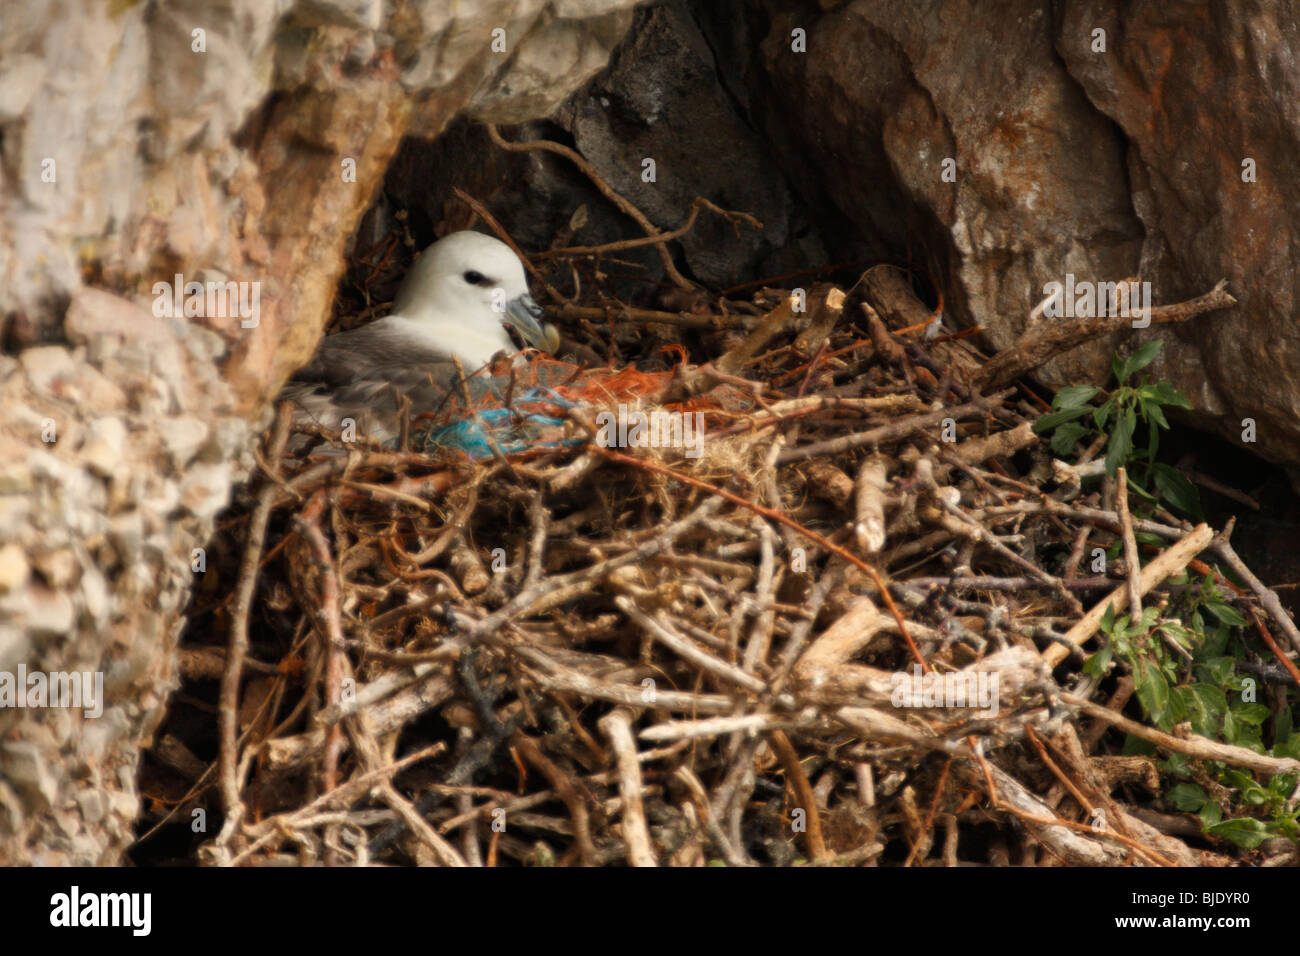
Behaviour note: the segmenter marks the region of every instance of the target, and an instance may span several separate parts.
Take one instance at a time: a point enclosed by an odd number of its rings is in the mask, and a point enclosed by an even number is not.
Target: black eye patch
[[[468,283],[474,285],[484,285],[488,284],[488,280],[480,273],[474,270],[470,270],[463,273],[462,278]]]

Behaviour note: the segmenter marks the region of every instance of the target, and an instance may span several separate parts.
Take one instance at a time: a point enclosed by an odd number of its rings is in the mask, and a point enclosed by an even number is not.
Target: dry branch
[[[1031,325],[1012,346],[999,352],[985,363],[975,379],[975,385],[982,390],[1001,387],[1062,353],[1101,335],[1133,327],[1133,319],[1127,316],[1102,314],[1094,316],[1045,319]],[[1236,300],[1226,292],[1226,279],[1221,281],[1211,291],[1197,298],[1173,305],[1151,308],[1149,318],[1151,324],[1162,324],[1186,321],[1198,315],[1236,305]]]

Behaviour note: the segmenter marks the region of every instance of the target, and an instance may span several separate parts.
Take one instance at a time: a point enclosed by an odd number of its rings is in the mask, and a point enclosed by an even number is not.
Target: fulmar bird
[[[433,410],[457,381],[456,357],[467,376],[487,364],[497,352],[516,352],[505,326],[513,326],[527,344],[549,352],[554,350],[555,329],[541,324],[542,311],[530,296],[523,264],[506,243],[474,231],[455,232],[430,245],[416,260],[399,289],[391,315],[359,328],[325,337],[311,361],[291,378],[282,395],[296,403],[305,417],[329,429],[338,428],[344,418],[354,419],[359,433],[385,442],[399,435],[398,393],[406,394],[415,410]]]

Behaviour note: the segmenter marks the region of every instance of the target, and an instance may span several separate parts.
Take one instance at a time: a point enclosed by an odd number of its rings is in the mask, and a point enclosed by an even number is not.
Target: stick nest
[[[1131,532],[1134,518],[1082,493],[1078,473],[1058,470],[1030,427],[1045,405],[1023,388],[982,395],[976,385],[985,358],[956,336],[923,337],[934,317],[898,270],[877,266],[850,290],[815,284],[800,297],[767,288],[746,303],[713,299],[673,321],[616,305],[555,310],[590,383],[612,380],[636,358],[655,369],[575,408],[550,409],[565,420],[564,441],[516,453],[429,455],[292,430],[284,410],[262,456],[264,469],[227,515],[196,590],[182,651],[183,688],[145,768],[149,837],[172,832],[171,857],[227,864],[712,864],[1202,863],[1219,860],[1198,837],[1172,835],[1136,811],[1159,781],[1151,758],[1115,756],[1128,684],[1108,679],[1109,706],[1089,701],[1096,687],[1078,674],[1097,601],[1159,600],[1161,580],[1143,583],[1117,560],[1106,575],[1079,576],[1081,558]],[[708,431],[698,458],[675,448],[599,447],[594,416],[621,403],[639,410],[703,411]],[[1168,540],[1166,577],[1210,544],[1210,534],[1167,515],[1142,527]],[[1159,745],[1191,753],[1199,740],[1142,729]],[[214,822],[194,835],[196,809]]]

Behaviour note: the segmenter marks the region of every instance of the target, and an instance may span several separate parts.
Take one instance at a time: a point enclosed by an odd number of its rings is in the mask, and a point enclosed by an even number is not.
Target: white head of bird
[[[508,245],[494,238],[469,230],[452,233],[429,246],[417,259],[398,290],[390,320],[402,323],[409,333],[438,343],[441,348],[460,357],[467,367],[476,368],[484,364],[498,351],[516,351],[505,327],[514,327],[527,345],[553,352],[556,338],[554,329],[541,323],[542,310],[531,297],[523,264]]]

